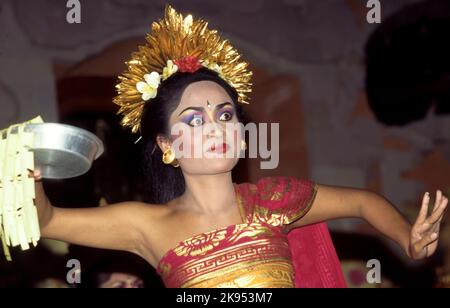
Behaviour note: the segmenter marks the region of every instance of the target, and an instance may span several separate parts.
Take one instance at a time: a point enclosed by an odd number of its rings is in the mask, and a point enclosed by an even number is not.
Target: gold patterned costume
[[[242,223],[225,227],[194,236],[179,243],[172,249],[167,252],[160,261],[157,270],[168,287],[260,287],[264,288],[273,287],[294,287],[294,268],[287,234],[283,233],[283,227],[303,216],[311,206],[316,192],[316,185],[311,182],[290,177],[271,177],[261,179],[257,185],[247,183],[235,185],[235,190],[242,221]]]

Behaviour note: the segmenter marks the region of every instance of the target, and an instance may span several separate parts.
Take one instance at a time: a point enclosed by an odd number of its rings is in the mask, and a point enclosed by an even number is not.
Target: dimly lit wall
[[[365,1],[355,0],[214,1],[202,0],[189,1],[175,0],[169,2],[182,13],[192,13],[207,20],[235,45],[254,66],[271,74],[272,78],[283,76],[297,83],[295,87],[287,86],[271,93],[261,92],[252,103],[266,106],[267,123],[280,116],[275,114],[278,105],[288,97],[297,95],[301,113],[298,119],[301,137],[296,131],[280,142],[289,143],[289,138],[302,138],[306,152],[303,158],[307,160],[308,177],[320,183],[371,189],[385,196],[396,205],[411,219],[416,216],[422,194],[426,191],[432,192],[439,188],[450,194],[450,116],[438,116],[431,112],[423,119],[402,127],[389,127],[377,121],[368,105],[365,87],[365,69],[364,46],[377,25],[367,23]],[[162,17],[165,1],[123,0],[82,1],[82,24],[67,24],[66,19],[67,8],[64,1],[36,0],[2,0],[0,7],[0,128],[41,114],[48,122],[58,120],[55,81],[59,75],[69,73],[62,68],[73,66],[99,54],[107,47],[130,38],[144,37],[153,21]],[[382,1],[382,21],[412,4],[421,2],[417,0]],[[367,227],[349,220],[329,223],[333,230],[363,230]],[[97,71],[99,77],[105,72]],[[120,68],[122,64],[114,63]]]

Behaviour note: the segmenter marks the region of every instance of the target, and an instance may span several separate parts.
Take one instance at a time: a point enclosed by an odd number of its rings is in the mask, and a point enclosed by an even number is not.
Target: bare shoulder
[[[118,215],[123,215],[124,218],[131,219],[136,223],[142,221],[146,225],[159,222],[171,214],[172,210],[165,205],[148,203],[137,201],[124,201],[126,202],[117,203],[106,206],[116,210]]]
[[[142,222],[143,231],[147,236],[151,236],[152,234],[156,234],[160,237],[163,232],[166,231],[168,223],[171,221],[176,211],[174,211],[172,207],[166,204],[153,204],[149,203],[132,201],[133,202],[127,202],[124,208],[130,208],[137,221]]]
[[[139,248],[135,253],[139,255],[149,262],[154,267],[156,267],[161,254],[160,250],[166,247],[161,243],[165,243],[170,235],[169,231],[172,225],[170,222],[174,214],[173,210],[170,206],[163,204],[154,204],[136,201],[128,201],[111,205],[111,206],[120,210],[116,213],[122,216],[122,219],[130,220],[129,221],[139,233]]]

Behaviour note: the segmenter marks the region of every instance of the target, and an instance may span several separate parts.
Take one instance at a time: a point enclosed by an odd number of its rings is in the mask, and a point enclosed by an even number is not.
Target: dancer
[[[87,246],[128,251],[139,255],[157,270],[167,287],[344,287],[345,283],[325,222],[330,219],[356,217],[364,219],[384,235],[398,243],[409,257],[416,259],[426,258],[436,252],[439,235],[439,229],[448,201],[441,191],[437,191],[433,211],[427,215],[430,195],[425,193],[417,219],[412,226],[402,216],[384,197],[370,191],[325,185],[289,176],[264,177],[253,183],[232,183],[231,171],[239,159],[239,155],[223,157],[224,153],[241,153],[247,148],[238,124],[243,122],[243,105],[249,103],[248,94],[251,90],[251,73],[238,52],[203,21],[183,16],[167,5],[164,18],[153,25],[145,46],[140,47],[127,63],[128,67],[117,86],[118,94],[114,101],[123,117],[122,124],[138,134],[146,149],[146,159],[152,199],[150,203],[130,201],[98,208],[68,209],[59,207],[46,197],[38,171],[35,172],[38,210],[42,236]],[[200,148],[202,156],[180,156],[181,151],[191,154]],[[183,129],[181,133],[173,132],[175,126]]]

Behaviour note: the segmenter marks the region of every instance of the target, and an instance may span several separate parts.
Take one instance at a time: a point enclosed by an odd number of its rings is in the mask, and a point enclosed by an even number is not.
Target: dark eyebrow
[[[180,112],[178,116],[179,116],[186,111],[189,110],[204,111],[204,107],[189,107]],[[219,109],[225,106],[226,105],[233,105],[233,104],[229,102],[226,102],[219,104],[215,106],[215,110]]]
[[[202,107],[189,107],[180,112],[178,116],[179,116],[186,111],[191,110],[202,111],[205,109]]]

